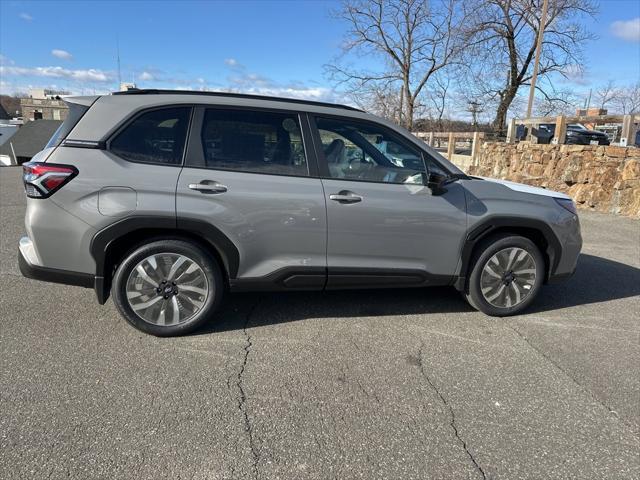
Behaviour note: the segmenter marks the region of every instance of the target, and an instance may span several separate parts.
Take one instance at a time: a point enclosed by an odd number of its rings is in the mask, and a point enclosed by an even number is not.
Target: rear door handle
[[[364,198],[350,191],[343,190],[336,194],[330,194],[329,196],[330,200],[336,201],[343,204],[347,204],[361,202]]]
[[[188,188],[194,190],[198,191],[202,193],[223,193],[227,192],[228,188],[226,186],[214,181],[203,181],[200,183],[193,183],[188,185]]]

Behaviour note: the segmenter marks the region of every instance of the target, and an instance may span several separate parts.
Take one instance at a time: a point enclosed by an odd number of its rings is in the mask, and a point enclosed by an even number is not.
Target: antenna
[[[118,81],[118,90],[119,90],[122,83],[121,74],[121,64],[120,60],[119,41],[119,37],[116,38],[117,54],[117,61]]]

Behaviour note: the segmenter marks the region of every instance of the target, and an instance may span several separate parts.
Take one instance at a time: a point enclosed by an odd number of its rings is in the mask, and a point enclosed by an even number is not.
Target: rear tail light
[[[50,196],[77,175],[78,171],[75,167],[67,165],[52,164],[37,162],[28,162],[23,165],[23,180],[27,196],[31,198],[46,198]]]

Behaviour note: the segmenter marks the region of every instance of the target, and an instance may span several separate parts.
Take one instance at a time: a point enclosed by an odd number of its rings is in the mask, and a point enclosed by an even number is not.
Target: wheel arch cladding
[[[104,304],[109,296],[114,271],[122,258],[134,247],[154,237],[159,238],[180,238],[195,242],[210,252],[220,264],[225,275],[225,282],[236,277],[239,266],[239,250],[225,234],[211,224],[193,219],[177,219],[173,217],[141,216],[133,216],[120,220],[103,229],[94,236],[90,245],[91,254],[96,263],[96,277],[94,286],[99,303]]]
[[[532,241],[540,250],[545,262],[545,283],[557,267],[562,249],[560,241],[549,225],[541,220],[516,217],[495,217],[487,219],[474,227],[468,234],[464,242],[461,254],[461,263],[460,272],[454,285],[457,290],[464,291],[471,261],[475,252],[482,241],[490,236],[501,234],[512,234],[522,236]]]

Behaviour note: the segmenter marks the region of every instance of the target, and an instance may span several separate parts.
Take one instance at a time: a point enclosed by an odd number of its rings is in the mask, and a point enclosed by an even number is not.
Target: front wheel
[[[537,246],[530,240],[524,237],[513,235],[500,235],[488,239],[482,243],[472,260],[471,272],[469,276],[465,292],[465,296],[470,305],[484,313],[491,316],[510,316],[521,312],[531,304],[539,292],[543,282],[545,270],[545,265],[543,257]]]
[[[113,296],[116,307],[124,318],[137,329],[158,336],[172,336],[190,333],[208,320],[217,309],[220,303],[224,288],[221,271],[215,259],[199,246],[193,243],[182,240],[162,239],[138,247],[128,254],[117,269],[113,281]]]

